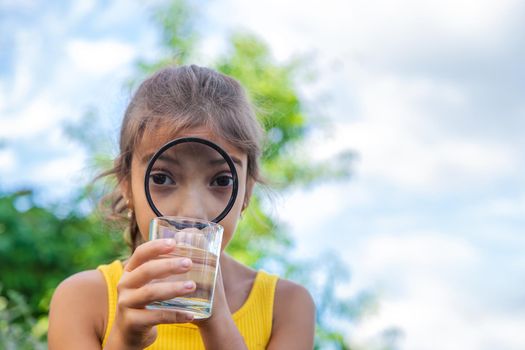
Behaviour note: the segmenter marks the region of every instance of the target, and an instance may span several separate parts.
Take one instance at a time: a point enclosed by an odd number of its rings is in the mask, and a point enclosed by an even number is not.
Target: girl
[[[145,309],[145,306],[154,301],[169,299],[191,293],[195,288],[195,281],[175,282],[167,288],[152,286],[147,282],[167,275],[184,273],[190,269],[192,262],[186,258],[155,259],[160,255],[168,253],[175,248],[171,240],[148,240],[149,221],[155,217],[146,200],[143,185],[147,157],[172,138],[193,136],[207,139],[219,145],[232,157],[241,160],[236,166],[239,181],[238,196],[230,212],[220,223],[224,228],[222,251],[232,238],[239,218],[248,205],[254,184],[260,180],[259,167],[261,128],[243,89],[237,81],[212,70],[191,65],[162,69],[142,83],[133,97],[125,113],[120,135],[120,154],[115,161],[115,167],[107,174],[116,175],[118,186],[113,195],[112,210],[118,215],[128,212],[130,241],[132,255],[126,260],[100,266],[95,270],[81,272],[63,281],[57,288],[51,301],[48,340],[50,349],[200,349],[312,349],[313,342],[315,310],[313,301],[304,287],[261,271],[254,271],[222,252],[213,306],[212,316],[204,320],[194,320],[188,314],[181,312]],[[176,215],[192,217],[193,206],[189,205]]]

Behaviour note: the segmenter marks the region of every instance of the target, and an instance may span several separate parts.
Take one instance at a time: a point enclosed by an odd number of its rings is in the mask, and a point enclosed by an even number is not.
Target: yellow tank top
[[[278,277],[262,271],[258,271],[251,291],[245,303],[232,316],[249,349],[265,349],[269,341],[272,329],[273,307],[275,289]],[[162,324],[157,327],[157,340],[146,350],[158,350],[179,349],[190,350],[205,349],[197,327],[189,323],[183,324]],[[123,273],[122,263],[118,260],[108,265],[102,265],[98,267],[104,276],[107,285],[108,301],[108,321],[103,340],[102,346],[104,346],[114,322],[117,299],[117,285]]]

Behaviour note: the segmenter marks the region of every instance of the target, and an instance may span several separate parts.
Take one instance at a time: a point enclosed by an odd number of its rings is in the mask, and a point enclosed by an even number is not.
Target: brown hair
[[[256,118],[254,110],[242,86],[234,79],[208,68],[193,66],[174,66],[161,69],[144,81],[134,94],[125,112],[121,128],[119,144],[120,151],[114,162],[114,167],[100,176],[115,175],[119,185],[124,180],[131,180],[131,161],[135,150],[144,135],[154,131],[160,125],[172,135],[189,128],[204,126],[220,137],[225,139],[238,149],[247,154],[247,175],[256,181],[260,181],[259,160],[261,149],[262,128]],[[122,193],[117,185],[113,192],[101,201],[110,205],[110,218],[119,220],[128,219],[124,215],[128,208]],[[141,237],[136,220],[132,211],[127,232],[128,243],[133,252],[140,242]]]

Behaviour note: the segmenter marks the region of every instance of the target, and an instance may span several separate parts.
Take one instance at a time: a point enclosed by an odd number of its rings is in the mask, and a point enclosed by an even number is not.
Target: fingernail
[[[166,245],[169,246],[173,246],[174,244],[174,240],[170,238],[171,239],[166,239],[165,242]]]
[[[186,258],[182,260],[182,266],[187,268],[188,267],[191,265],[191,260],[187,258]]]
[[[185,314],[185,319],[189,321],[193,320],[194,316],[190,314]]]
[[[192,281],[187,281],[184,283],[184,287],[187,289],[193,289],[194,285],[194,282]]]

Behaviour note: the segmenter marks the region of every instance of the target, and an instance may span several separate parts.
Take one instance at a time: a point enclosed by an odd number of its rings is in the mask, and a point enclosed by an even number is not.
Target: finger
[[[146,242],[137,247],[126,265],[124,270],[128,272],[132,271],[136,268],[141,265],[145,262],[154,258],[162,254],[167,254],[175,248],[175,241],[172,239],[159,239]]]
[[[140,265],[121,279],[120,285],[129,288],[138,288],[155,279],[161,279],[172,275],[176,275],[188,272],[191,269],[192,263],[191,259],[178,257],[176,258],[157,258],[148,261]],[[181,275],[179,279],[183,278]],[[175,278],[180,276],[174,276]]]
[[[162,301],[185,295],[194,291],[196,286],[194,281],[178,281],[176,282],[163,282],[149,283],[137,289],[129,289],[122,293],[120,297],[120,304],[130,308],[143,308],[147,305],[155,301]]]
[[[129,311],[127,315],[129,323],[136,324],[137,328],[143,328],[141,329],[152,327],[159,324],[163,324],[184,323],[190,322],[195,318],[192,314],[175,310],[163,309],[153,310],[155,309],[135,309]]]

